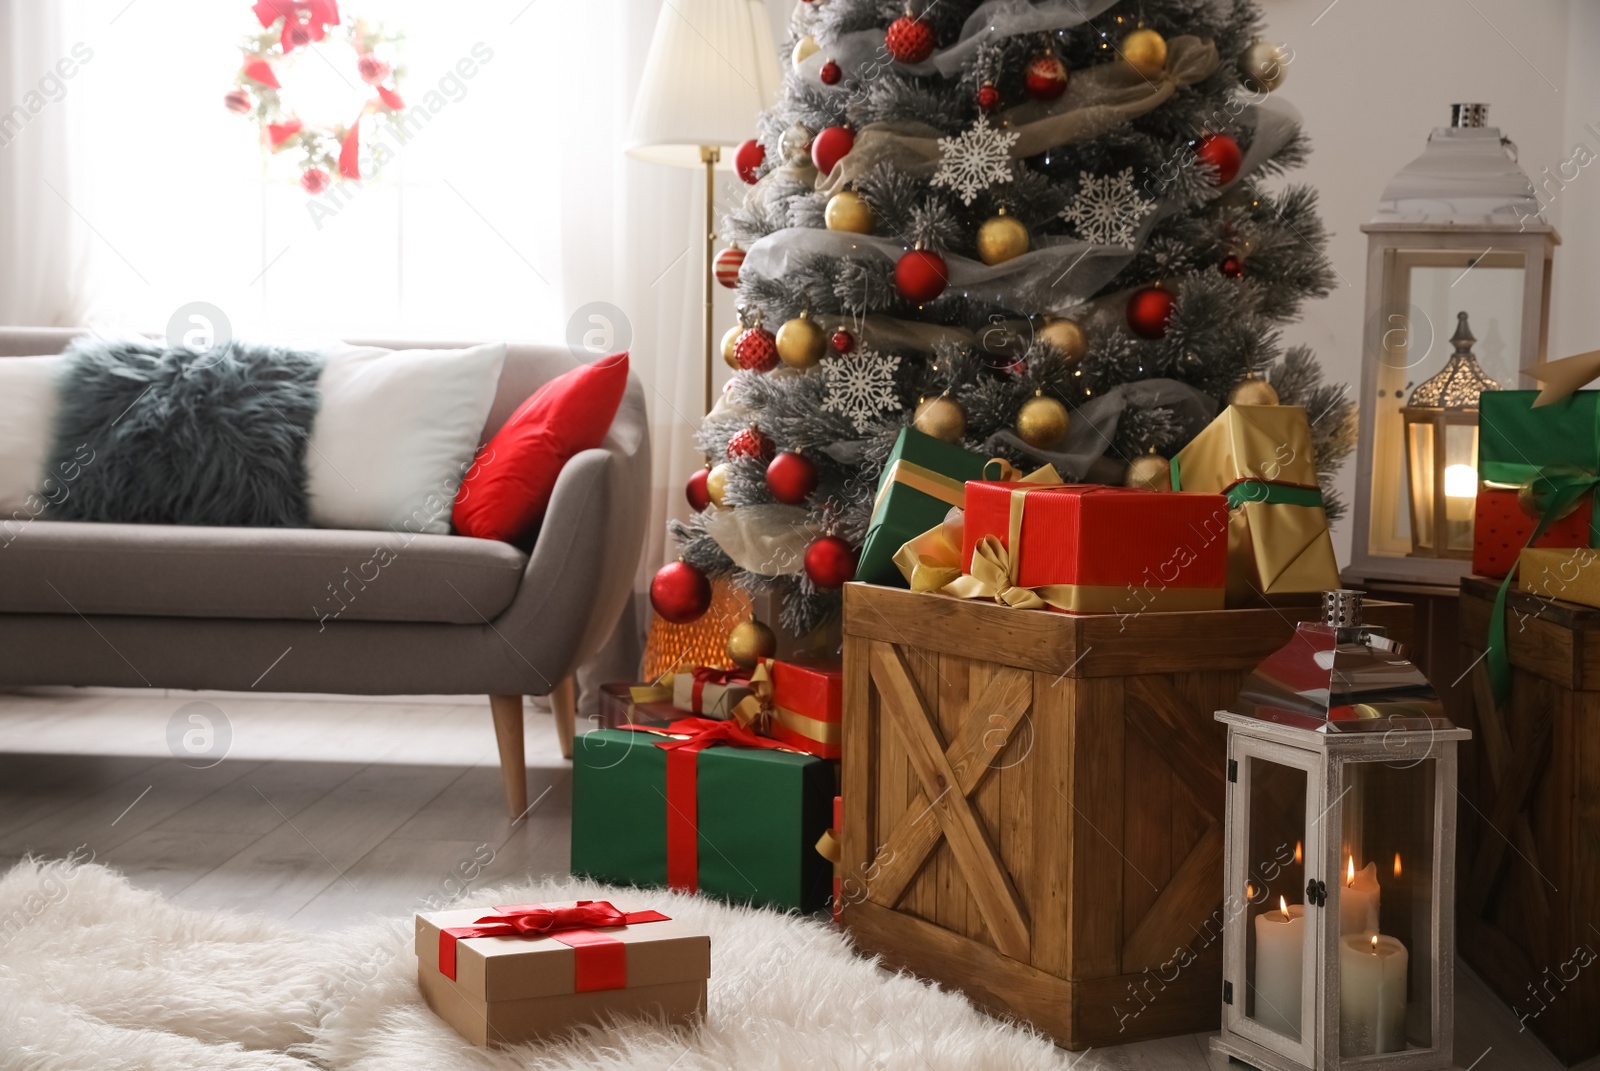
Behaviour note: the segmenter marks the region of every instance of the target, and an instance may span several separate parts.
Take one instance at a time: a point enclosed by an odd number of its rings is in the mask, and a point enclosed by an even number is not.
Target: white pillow
[[[41,511],[42,503],[37,498],[29,509],[28,498],[54,490],[44,486],[47,465],[54,442],[54,423],[60,404],[58,380],[66,360],[60,355],[0,358],[0,521],[27,518]]]
[[[319,383],[320,407],[312,427],[306,458],[312,524],[324,527],[448,534],[454,497],[474,457],[496,391],[507,348],[502,342],[461,350],[387,349],[348,346],[329,349]]]

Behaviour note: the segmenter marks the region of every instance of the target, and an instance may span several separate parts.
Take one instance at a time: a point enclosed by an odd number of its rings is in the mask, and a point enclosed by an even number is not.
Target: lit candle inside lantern
[[[1478,483],[1478,472],[1470,465],[1457,463],[1446,466],[1444,474],[1444,487],[1448,521],[1470,521],[1474,507]]]
[[[1347,869],[1344,884],[1340,891],[1340,932],[1344,935],[1369,935],[1377,933],[1379,928],[1380,889],[1376,877],[1376,863],[1369,863],[1359,871],[1355,867],[1352,855],[1347,858]]]
[[[1403,1051],[1406,1047],[1405,1030],[1408,951],[1399,939],[1385,935],[1373,934],[1341,937],[1340,958],[1341,1013],[1340,1018],[1341,1053],[1345,1056],[1359,1056]]]
[[[1301,1037],[1301,1009],[1305,923],[1303,904],[1289,906],[1281,896],[1279,909],[1260,912],[1255,918],[1254,1020],[1267,1028],[1296,1040]]]

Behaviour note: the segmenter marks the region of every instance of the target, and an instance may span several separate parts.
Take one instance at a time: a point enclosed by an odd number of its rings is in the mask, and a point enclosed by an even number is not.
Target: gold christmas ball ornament
[[[872,234],[875,222],[871,208],[857,192],[846,189],[835,194],[828,200],[825,210],[825,224],[828,230],[865,234]]]
[[[944,393],[921,401],[914,413],[914,426],[923,433],[949,443],[959,442],[965,434],[966,426],[965,415],[959,404],[952,400]]]
[[[803,63],[809,57],[817,52],[819,47],[812,34],[806,34],[797,41],[791,53],[792,64],[797,67]]]
[[[1281,402],[1275,389],[1265,380],[1251,376],[1239,384],[1230,393],[1228,398],[1229,404],[1244,406],[1275,406]]]
[[[799,369],[809,368],[817,364],[824,354],[826,346],[825,332],[803,311],[799,317],[786,321],[776,334],[776,345],[779,357],[787,366]]]
[[[776,651],[776,636],[768,626],[758,620],[752,619],[734,625],[728,635],[726,648],[728,657],[740,667],[750,669],[757,665],[760,660],[773,657]]]
[[[1152,78],[1165,72],[1168,55],[1167,43],[1162,35],[1153,30],[1146,28],[1136,30],[1126,36],[1119,47],[1121,57],[1141,74],[1148,78]]]
[[[723,463],[717,465],[710,470],[706,482],[707,493],[713,504],[720,508],[725,506],[724,498],[726,489],[726,484],[729,473],[729,464]]]
[[[1047,321],[1045,325],[1036,332],[1035,339],[1050,344],[1058,350],[1071,362],[1080,361],[1087,351],[1087,342],[1086,337],[1080,325],[1071,319],[1055,319]]]
[[[1171,465],[1168,459],[1152,451],[1135,458],[1129,465],[1125,479],[1125,485],[1130,488],[1164,491],[1171,489]]]
[[[1238,67],[1247,89],[1260,93],[1273,91],[1280,87],[1286,79],[1289,54],[1284,47],[1276,43],[1257,39],[1239,57]]]
[[[1069,414],[1065,405],[1058,400],[1039,393],[1024,404],[1017,418],[1016,429],[1019,436],[1025,443],[1037,449],[1051,449],[1060,444],[1067,434],[1069,423]]]
[[[785,163],[792,166],[800,166],[809,164],[811,159],[810,154],[813,132],[802,123],[794,123],[780,135],[779,149]]]
[[[736,324],[727,331],[723,337],[721,345],[721,350],[725,363],[731,368],[737,371],[740,367],[736,355],[735,348],[739,336],[745,328]]]
[[[979,229],[976,242],[979,257],[987,265],[996,265],[1026,253],[1030,247],[1030,238],[1027,228],[1013,217],[1007,216],[1001,208],[1000,213],[984,222]]]

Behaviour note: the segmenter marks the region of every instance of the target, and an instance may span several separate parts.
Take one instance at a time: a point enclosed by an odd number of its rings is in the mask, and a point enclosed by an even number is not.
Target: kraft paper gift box
[[[675,673],[673,679],[673,704],[677,711],[709,718],[723,719],[731,716],[735,707],[751,692],[748,674],[740,670],[721,670],[698,667],[689,671]]]
[[[939,524],[951,507],[962,505],[964,481],[983,477],[986,458],[908,427],[902,430],[887,460],[880,480],[868,530],[859,556],[855,579],[865,582],[905,586],[893,557],[905,542]]]
[[[1023,482],[971,481],[966,485],[961,576],[943,590],[964,597],[991,597],[1010,605],[1044,607],[1071,613],[1133,613],[1223,608],[1227,566],[1225,498],[1212,494],[1181,494],[1082,484],[1035,484]]]
[[[439,911],[416,915],[415,939],[419,989],[432,1010],[475,1046],[495,1047],[556,1038],[576,1028],[621,1013],[681,1024],[694,1023],[704,1015],[710,964],[710,938],[695,927],[652,910],[624,912],[605,902],[580,901]]]
[[[837,790],[835,764],[759,736],[736,721],[684,718],[670,724],[627,730],[599,730],[579,736],[574,745],[571,870],[604,882],[697,891],[731,901],[809,913],[828,904],[831,867],[813,848],[829,825],[831,802]]]
[[[1228,531],[1228,606],[1242,606],[1260,602],[1262,596],[1328,591],[1341,586],[1321,493],[1305,409],[1293,406],[1230,406],[1172,459],[1173,489],[1225,494],[1230,508]]]
[[[670,721],[679,716],[679,712],[670,700],[638,700],[636,692],[650,693],[654,686],[623,683],[606,683],[600,689],[597,720],[589,728],[616,728],[631,723],[659,720]]]
[[[1474,508],[1474,541],[1472,565],[1474,573],[1497,578],[1508,576],[1539,524],[1539,518],[1523,510],[1518,500],[1519,488],[1543,473],[1581,479],[1600,470],[1600,391],[1581,391],[1536,409],[1532,406],[1538,390],[1485,391],[1479,398],[1478,474],[1481,482]],[[1540,548],[1576,548],[1593,546],[1597,538],[1592,494],[1584,493],[1571,513],[1554,519],[1535,545]]]

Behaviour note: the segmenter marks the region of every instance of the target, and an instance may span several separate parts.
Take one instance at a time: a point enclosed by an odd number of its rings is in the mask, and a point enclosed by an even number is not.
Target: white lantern
[[[1476,391],[1497,385],[1521,387],[1525,369],[1545,359],[1552,257],[1560,238],[1542,218],[1534,187],[1515,160],[1514,146],[1487,122],[1487,105],[1454,105],[1452,125],[1433,130],[1424,153],[1401,170],[1385,189],[1377,214],[1362,229],[1369,238],[1357,482],[1350,575],[1366,581],[1453,584],[1470,570],[1471,520],[1476,490]],[[1460,370],[1462,349],[1450,344],[1464,312],[1472,324],[1472,398],[1434,407],[1411,400]]]
[[[1455,814],[1458,743],[1471,735],[1446,721],[1433,687],[1382,630],[1360,626],[1360,591],[1335,591],[1324,595],[1325,622],[1300,624],[1291,643],[1262,662],[1246,682],[1235,709],[1216,714],[1228,727],[1222,1027],[1211,1048],[1266,1071],[1335,1071],[1358,1067],[1434,1071],[1452,1066]]]

